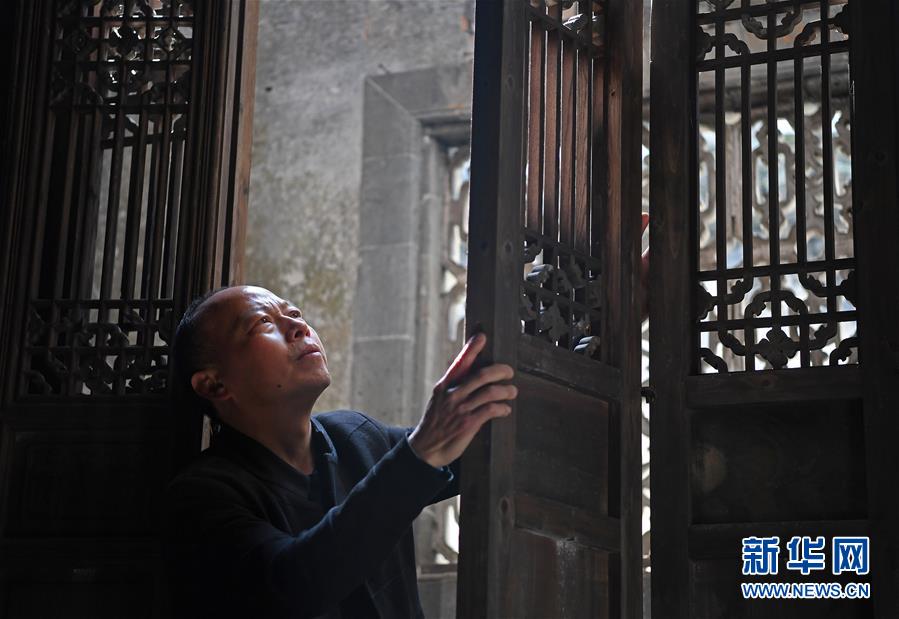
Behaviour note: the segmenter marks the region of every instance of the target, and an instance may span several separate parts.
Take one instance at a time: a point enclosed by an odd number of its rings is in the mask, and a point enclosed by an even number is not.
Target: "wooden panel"
[[[154,575],[155,562],[144,558],[144,564],[125,561],[96,563],[89,560],[64,564],[57,560],[45,563],[42,567],[9,567],[2,576],[8,587],[0,595],[0,615],[7,619],[22,619],[40,617],[92,618],[157,617],[164,611],[147,602],[157,597],[159,584]]]
[[[10,540],[0,542],[0,590],[0,617],[121,617],[142,616],[163,617],[170,616],[171,612],[164,594],[166,587],[159,542],[153,538],[57,538]]]
[[[554,500],[595,515],[608,515],[609,485],[610,467],[609,459],[610,425],[608,404],[563,387],[519,373],[516,383],[520,398],[514,419],[516,448],[514,490]]]
[[[0,475],[10,490],[0,521],[6,521],[6,538],[52,536],[131,535],[152,535],[156,525],[151,508],[160,495],[168,474],[165,458],[168,439],[163,433],[147,434],[106,430],[44,431],[10,430],[7,425],[4,434],[8,442],[4,447],[9,467],[0,468]]]
[[[519,574],[506,593],[510,600],[508,617],[571,618],[594,617],[598,619],[605,619],[612,616],[610,605],[610,564],[615,556],[599,550],[585,547],[573,541],[554,539],[515,529],[512,534],[512,552],[510,563]]]
[[[137,600],[146,599],[152,595],[152,588],[145,580],[145,574],[124,574],[119,570],[105,572],[98,583],[77,583],[77,573],[72,577],[74,581],[41,581],[32,576],[24,583],[10,582],[10,589],[3,616],[12,619],[63,616],[73,619],[80,619],[132,617],[136,619],[153,616],[152,606],[136,604]]]
[[[733,522],[766,522],[777,521],[858,519],[867,516],[867,503],[862,415],[859,401],[829,401],[764,407],[732,406],[725,410],[706,409],[691,416],[692,440],[691,450],[692,522],[698,524]]]

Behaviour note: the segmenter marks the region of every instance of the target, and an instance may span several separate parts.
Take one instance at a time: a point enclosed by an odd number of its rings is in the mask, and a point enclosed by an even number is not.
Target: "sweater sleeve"
[[[254,512],[238,492],[224,483],[196,477],[176,480],[169,489],[167,519],[172,530],[190,531],[191,543],[206,569],[212,571],[239,595],[264,596],[268,601],[298,617],[314,617],[334,607],[365,580],[366,576],[385,559],[418,514],[447,483],[451,475],[447,470],[437,469],[418,459],[404,436],[349,493],[343,503],[330,509],[318,523],[294,536],[279,530]]]
[[[449,465],[438,470],[447,470],[451,475],[449,481],[428,503],[433,504],[455,496],[460,494],[460,484],[461,458],[458,458]],[[410,428],[391,426],[384,426],[386,432],[392,446],[397,444],[403,440],[407,440],[409,435],[414,428]]]

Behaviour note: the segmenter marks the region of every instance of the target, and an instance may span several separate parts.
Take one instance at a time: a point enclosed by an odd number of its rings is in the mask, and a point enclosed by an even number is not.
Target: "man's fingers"
[[[453,362],[438,384],[446,388],[451,387],[463,377],[471,368],[478,355],[483,349],[486,343],[486,337],[483,333],[479,333],[470,338]]]
[[[508,416],[512,410],[511,405],[505,403],[494,402],[484,405],[476,409],[471,413],[472,423],[474,427],[478,430],[488,421],[495,418]]]
[[[482,406],[494,402],[502,402],[515,399],[518,393],[517,389],[514,385],[492,384],[476,391],[462,404],[463,410],[472,411],[476,410]]]
[[[491,383],[495,383],[503,381],[510,380],[514,377],[514,370],[509,366],[505,364],[494,364],[481,369],[473,375],[469,377],[454,390],[454,397],[460,402],[465,400],[473,393],[479,389]]]

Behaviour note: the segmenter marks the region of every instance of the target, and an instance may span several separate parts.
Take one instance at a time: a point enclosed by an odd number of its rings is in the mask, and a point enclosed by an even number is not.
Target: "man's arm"
[[[460,486],[461,458],[458,458],[446,467],[452,474],[452,478],[434,498],[428,504],[433,504],[455,496],[460,493]],[[386,426],[385,429],[388,436],[389,445],[393,446],[403,440],[415,428],[406,428],[394,426]]]
[[[261,596],[300,617],[315,616],[342,601],[387,556],[422,508],[432,500],[451,478],[447,466],[458,459],[482,425],[492,418],[509,415],[511,408],[505,401],[516,398],[517,389],[501,382],[511,379],[514,373],[510,366],[495,364],[470,373],[475,360],[487,341],[483,334],[470,339],[442,379],[438,382],[422,419],[410,435],[397,443],[349,493],[342,504],[329,510],[319,523],[293,537],[283,532],[255,513],[250,500],[223,482],[212,479],[181,479],[170,488],[167,537],[194,556],[200,554],[201,569],[215,571],[215,577],[243,598]]]
[[[416,457],[405,438],[392,448],[351,491],[342,504],[329,510],[319,523],[295,536],[285,533],[254,513],[235,489],[214,480],[199,478],[182,479],[170,486],[167,514],[167,529],[175,546],[193,546],[191,559],[200,558],[201,569],[214,571],[214,579],[231,590],[265,598],[299,617],[314,617],[335,606],[359,585],[389,554],[420,510],[445,486],[450,476],[447,470],[435,468]]]

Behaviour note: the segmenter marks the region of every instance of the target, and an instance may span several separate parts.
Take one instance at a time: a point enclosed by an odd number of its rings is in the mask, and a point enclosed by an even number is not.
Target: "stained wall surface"
[[[317,411],[351,406],[352,330],[359,247],[365,244],[365,231],[358,230],[362,157],[363,81],[366,76],[403,72],[419,68],[471,61],[473,46],[473,0],[261,0],[250,199],[246,260],[246,282],[263,285],[298,304],[326,345],[333,383],[318,402]],[[354,308],[358,311],[378,312],[377,308]]]

